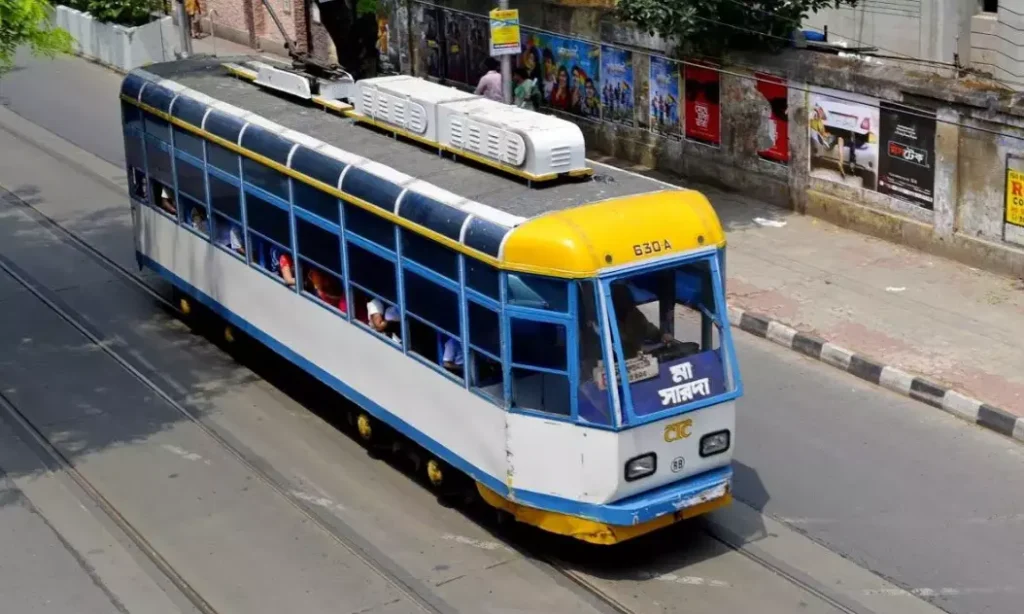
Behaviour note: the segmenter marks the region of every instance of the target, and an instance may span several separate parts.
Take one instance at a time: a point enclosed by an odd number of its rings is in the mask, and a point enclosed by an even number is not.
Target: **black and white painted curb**
[[[802,333],[777,321],[735,307],[729,306],[729,319],[732,326],[849,373],[871,383],[943,410],[962,419],[1005,436],[1024,442],[1024,418],[1019,418],[1008,412],[950,389],[945,388],[896,368],[881,363],[814,336]]]

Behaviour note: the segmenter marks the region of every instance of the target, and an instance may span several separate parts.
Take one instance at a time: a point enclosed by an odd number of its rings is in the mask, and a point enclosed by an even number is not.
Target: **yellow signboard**
[[[521,38],[518,9],[494,9],[489,12],[490,24],[490,56],[518,54],[521,52]]]
[[[1005,212],[1005,221],[1010,224],[1017,226],[1024,227],[1024,171],[1011,169],[1007,169],[1007,174]]]

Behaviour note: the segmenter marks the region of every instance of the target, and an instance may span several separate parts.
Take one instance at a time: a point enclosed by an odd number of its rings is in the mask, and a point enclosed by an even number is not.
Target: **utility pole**
[[[176,10],[179,29],[180,40],[181,46],[180,53],[183,58],[190,58],[193,54],[191,32],[191,25],[185,7],[184,0],[178,0],[176,3]]]
[[[512,103],[511,63],[511,55],[504,53],[501,57],[501,66],[502,86],[504,102],[508,105]],[[499,0],[499,9],[509,9],[509,0]]]

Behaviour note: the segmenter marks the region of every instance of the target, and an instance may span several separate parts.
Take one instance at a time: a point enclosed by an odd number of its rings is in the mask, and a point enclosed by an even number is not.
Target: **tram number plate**
[[[654,241],[639,243],[632,246],[635,255],[640,256],[653,254],[671,250],[673,248],[667,239],[660,239]]]
[[[657,358],[647,355],[641,355],[628,360],[625,363],[629,383],[650,379],[658,376],[660,372]],[[599,389],[605,390],[607,386],[605,367],[603,361],[599,361],[598,365],[594,369],[594,379],[598,384]],[[621,379],[617,367],[614,371],[616,383],[621,383]]]

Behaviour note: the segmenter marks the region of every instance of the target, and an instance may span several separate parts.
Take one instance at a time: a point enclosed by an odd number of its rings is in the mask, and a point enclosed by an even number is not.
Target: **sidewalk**
[[[1001,277],[848,230],[741,196],[642,168],[623,167],[674,184],[701,190],[710,198],[726,228],[728,240],[728,293],[736,326],[839,367],[875,383],[935,405],[1000,432],[1024,440],[1024,416],[1024,281]],[[208,36],[193,42],[193,53],[227,56],[261,53],[244,46]],[[617,166],[622,163],[593,154],[596,161]]]

